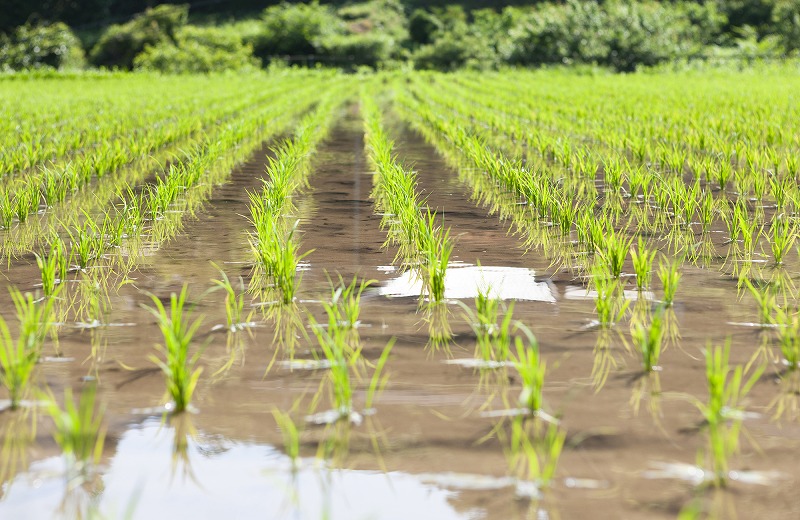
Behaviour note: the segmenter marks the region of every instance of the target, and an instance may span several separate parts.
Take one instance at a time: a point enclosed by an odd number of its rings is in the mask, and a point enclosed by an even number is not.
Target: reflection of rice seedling
[[[174,292],[170,298],[170,307],[168,311],[161,301],[155,296],[151,297],[155,307],[146,307],[156,319],[164,338],[164,346],[156,348],[166,356],[163,362],[155,356],[149,357],[160,368],[166,377],[167,391],[172,400],[171,411],[178,413],[187,409],[203,368],[195,368],[199,359],[200,351],[189,357],[189,349],[193,336],[200,325],[202,318],[191,321],[191,309],[185,310],[188,286],[184,285],[181,291],[177,296]]]
[[[631,248],[630,252],[633,266],[636,277],[637,288],[640,290],[649,287],[652,276],[652,268],[656,253],[656,251],[646,249],[646,245],[643,239],[639,237],[636,249]]]
[[[514,361],[514,366],[520,378],[523,387],[519,398],[519,404],[526,409],[529,413],[534,414],[541,410],[543,402],[542,393],[546,371],[546,363],[540,359],[538,343],[530,330],[520,324],[520,329],[526,334],[528,341],[527,346],[521,337],[515,337],[516,355]]]
[[[292,471],[297,471],[300,452],[300,431],[297,425],[292,419],[289,413],[285,413],[274,407],[272,414],[282,435],[285,454],[290,458]]]
[[[636,324],[631,332],[632,338],[642,355],[643,366],[644,372],[650,372],[657,368],[662,346],[663,330],[663,324],[664,307],[660,306],[652,317],[648,327],[640,322]]]
[[[566,433],[555,423],[548,423],[542,435],[540,424],[528,421],[523,417],[515,417],[511,423],[510,445],[507,454],[512,472],[522,481],[532,482],[539,489],[549,487],[552,483],[563,448],[566,437]]]
[[[105,428],[103,424],[104,406],[96,406],[96,389],[94,385],[89,385],[81,392],[76,405],[70,388],[65,389],[63,409],[59,407],[54,398],[50,397],[46,410],[55,423],[56,429],[53,435],[55,440],[71,463],[77,464],[81,467],[98,462],[102,453],[105,436]]]
[[[733,368],[729,365],[730,341],[723,346],[709,346],[706,350],[706,372],[709,395],[708,400],[705,404],[697,400],[695,404],[704,416],[708,430],[709,448],[707,455],[716,485],[726,485],[729,473],[729,460],[739,449],[739,435],[743,418],[741,403],[762,374],[764,366],[757,368],[748,380],[744,381],[744,370],[741,365]]]
[[[659,265],[658,275],[663,287],[663,303],[667,306],[671,306],[674,302],[674,297],[682,274],[678,271],[679,264],[675,261],[667,261],[663,258]]]

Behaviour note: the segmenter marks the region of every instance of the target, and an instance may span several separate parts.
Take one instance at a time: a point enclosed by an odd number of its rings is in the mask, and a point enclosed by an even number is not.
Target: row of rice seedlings
[[[374,99],[362,93],[361,104],[366,135],[366,146],[370,160],[376,173],[373,196],[377,210],[383,212],[382,225],[389,230],[388,244],[399,245],[396,261],[400,259],[404,265],[418,268],[427,294],[433,302],[443,302],[445,294],[445,275],[453,246],[449,236],[449,230],[442,225],[436,225],[436,213],[427,208],[423,211],[415,189],[416,183],[415,174],[404,169],[393,154],[393,145],[385,133],[379,107]]]
[[[96,146],[104,141],[113,140],[123,134],[142,133],[148,124],[163,126],[172,120],[202,110],[204,106],[227,102],[249,89],[254,89],[252,79],[226,78],[186,78],[180,82],[169,81],[162,77],[136,78],[107,78],[98,82],[88,78],[67,80],[52,78],[45,82],[29,82],[24,94],[17,97],[11,96],[6,105],[7,121],[14,123],[17,141],[11,146],[4,147],[0,155],[0,176],[24,172],[34,167]],[[60,92],[48,98],[44,91],[57,84]],[[237,94],[230,94],[231,80],[238,83]],[[35,98],[40,105],[31,106],[25,98]],[[13,86],[6,83],[3,89],[7,92]],[[163,95],[166,89],[167,95],[152,96],[153,91]]]
[[[42,202],[46,208],[66,200],[67,196],[87,185],[95,178],[99,179],[142,157],[147,157],[158,150],[174,142],[184,139],[197,132],[200,128],[198,119],[179,119],[170,126],[156,124],[148,125],[150,131],[141,136],[132,131],[123,141],[106,142],[100,147],[89,150],[86,155],[64,164],[57,164],[41,167],[39,171],[17,180],[6,183],[5,190],[19,222],[24,224],[29,214],[38,212]],[[4,198],[0,210],[5,227],[11,227],[6,216],[9,210]],[[218,111],[210,111],[204,118],[207,124],[217,121],[220,115]],[[230,113],[231,107],[224,107],[222,114]],[[243,106],[249,106],[253,103],[249,102]]]
[[[61,231],[65,227],[79,225],[85,211],[93,214],[116,198],[120,203],[111,213],[123,213],[132,223],[124,227],[129,234],[135,223],[141,224],[141,220],[131,219],[131,210],[138,210],[139,216],[144,216],[146,206],[142,204],[150,197],[150,191],[155,187],[146,187],[144,195],[131,187],[152,173],[152,160],[159,164],[167,164],[184,161],[185,149],[201,148],[204,143],[212,143],[231,131],[231,126],[240,125],[242,118],[249,120],[258,113],[262,119],[257,128],[246,129],[241,137],[249,144],[235,149],[232,155],[227,155],[228,167],[233,157],[242,158],[257,143],[282,130],[282,126],[293,116],[295,110],[299,111],[314,102],[306,95],[314,89],[314,82],[305,82],[298,88],[299,78],[289,79],[277,91],[267,89],[266,98],[270,100],[266,110],[252,111],[252,104],[230,112],[207,112],[196,122],[211,125],[210,130],[199,139],[190,136],[189,141],[183,140],[181,149],[168,146],[155,157],[143,156],[124,169],[122,176],[110,176],[102,178],[91,193],[77,192],[72,205],[54,209],[51,217],[47,212],[35,220],[30,220],[23,226],[15,226],[3,242],[5,254],[16,254],[30,250],[41,236],[48,236]],[[225,161],[215,163],[215,171],[224,173]],[[286,94],[284,98],[275,98],[274,94],[282,92]]]
[[[250,192],[250,219],[255,229],[250,238],[250,245],[256,260],[255,266],[256,274],[253,278],[255,290],[267,289],[273,291],[279,304],[283,306],[289,305],[294,301],[299,281],[297,272],[300,261],[309,253],[299,254],[299,244],[296,235],[299,220],[289,224],[287,215],[292,211],[291,198],[295,191],[307,185],[306,179],[315,147],[328,135],[334,112],[344,99],[344,91],[339,87],[322,99],[318,107],[301,121],[294,137],[285,141],[274,149],[274,157],[269,158],[263,189],[258,193]],[[342,99],[336,99],[336,95],[342,95]]]
[[[664,201],[656,205],[664,210],[657,212],[656,217],[668,214],[674,215],[674,221],[671,227],[674,231],[672,235],[676,252],[687,252],[687,258],[694,261],[700,258],[709,258],[711,254],[711,245],[708,233],[716,212],[724,217],[723,206],[718,206],[709,191],[700,191],[698,180],[688,188],[675,176],[674,181],[657,183],[648,182],[647,185],[656,195],[665,194]],[[694,237],[678,230],[688,229],[694,222],[694,218],[700,218],[700,232],[703,237],[703,249],[697,250]],[[607,179],[612,184],[616,183],[612,180],[618,177],[619,169],[616,162],[604,160]],[[440,99],[449,101],[451,106],[458,104],[458,96],[446,96],[440,91],[435,93]],[[557,219],[565,228],[569,227],[569,214],[561,213],[555,215],[562,218]],[[639,224],[646,224],[659,219],[641,218]],[[484,127],[472,127],[486,135],[491,135]],[[470,117],[486,120],[480,115],[472,111]],[[426,100],[434,89],[428,88],[425,92]],[[780,186],[789,184],[775,181]],[[618,201],[615,197],[606,200]],[[780,261],[780,253],[775,261]],[[622,164],[628,164],[626,158]]]

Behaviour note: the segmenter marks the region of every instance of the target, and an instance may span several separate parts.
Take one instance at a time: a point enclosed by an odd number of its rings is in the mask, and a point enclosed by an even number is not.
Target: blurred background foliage
[[[371,0],[356,2],[257,2],[253,0],[197,0],[178,5],[132,0],[6,0],[0,14],[0,69],[15,70],[37,68],[72,69],[88,67],[151,70],[173,73],[244,70],[277,65],[328,66],[349,70],[409,67],[420,69],[453,70],[462,68],[489,69],[506,66],[593,65],[624,72],[661,64],[692,61],[719,62],[742,60],[792,58],[800,54],[800,0],[681,0],[675,1],[629,0],[534,2]]]

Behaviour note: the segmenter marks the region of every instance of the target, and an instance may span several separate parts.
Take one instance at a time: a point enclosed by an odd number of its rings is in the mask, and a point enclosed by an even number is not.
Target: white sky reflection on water
[[[172,461],[174,429],[162,425],[156,420],[128,431],[123,435],[102,477],[102,493],[96,502],[103,518],[122,518],[131,503],[135,503],[133,518],[150,520],[183,518],[204,519],[289,519],[293,520],[346,519],[403,520],[412,519],[461,520],[475,518],[478,511],[457,511],[449,501],[458,493],[422,481],[416,476],[407,473],[326,469],[305,458],[293,483],[287,457],[272,446],[231,442],[224,439],[199,437],[199,442],[189,441],[189,465],[180,465],[173,471]],[[33,463],[28,472],[17,477],[0,503],[0,518],[29,519],[71,518],[76,511],[57,513],[64,499],[65,482],[62,458],[53,457]],[[78,502],[88,503],[88,495],[79,489],[84,496]]]
[[[445,299],[468,299],[475,298],[480,290],[491,289],[490,296],[508,300],[538,301],[555,303],[556,299],[551,288],[547,283],[536,281],[534,271],[526,268],[495,266],[480,266],[458,263],[450,263],[445,276]],[[397,297],[419,296],[423,290],[423,284],[416,271],[407,271],[378,288],[379,293],[386,296]]]

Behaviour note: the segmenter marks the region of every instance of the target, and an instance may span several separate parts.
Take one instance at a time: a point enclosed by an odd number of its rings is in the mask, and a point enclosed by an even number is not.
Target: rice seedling
[[[64,392],[64,403],[62,409],[51,395],[48,399],[46,411],[55,424],[54,438],[72,467],[76,466],[81,474],[92,465],[99,462],[103,449],[106,431],[103,420],[105,407],[96,403],[96,385],[88,385],[82,390],[76,404],[71,388],[66,388]]]
[[[41,274],[42,286],[42,290],[45,296],[48,297],[52,296],[56,286],[57,280],[58,262],[59,260],[57,256],[52,254],[41,256],[39,254],[35,254],[36,262]]]
[[[775,292],[770,284],[760,288],[757,287],[747,278],[743,276],[742,280],[755,300],[758,305],[759,310],[758,317],[758,323],[763,327],[767,327],[773,323],[773,313],[779,309]]]
[[[161,370],[165,375],[168,395],[172,402],[167,406],[167,410],[173,413],[180,413],[188,409],[203,368],[197,366],[201,352],[197,351],[190,358],[189,351],[194,335],[201,324],[202,318],[192,320],[192,310],[186,307],[188,286],[184,285],[179,294],[171,293],[169,310],[155,295],[151,296],[154,306],[146,308],[155,318],[164,338],[164,345],[156,347],[158,351],[164,355],[164,361],[153,355],[149,357]]]
[[[775,310],[774,321],[777,328],[779,345],[784,362],[787,367],[788,371],[796,371],[800,365],[800,316],[797,312],[777,307]]]
[[[421,269],[423,273],[423,278],[429,297],[435,302],[443,302],[445,297],[445,276],[453,246],[449,238],[450,230],[435,226],[435,214],[428,211],[426,217],[419,221],[420,229],[418,236],[420,237],[420,253],[422,257]]]
[[[264,274],[271,282],[271,288],[277,292],[278,300],[281,305],[290,305],[294,300],[299,280],[297,272],[300,261],[313,251],[308,251],[303,254],[299,254],[299,243],[295,238],[295,234],[299,220],[286,232],[278,223],[264,224],[263,228],[259,229],[257,237],[251,239],[251,247],[259,261],[258,265],[262,270]]]
[[[612,230],[610,233],[605,234],[601,248],[596,251],[600,262],[604,264],[607,271],[614,278],[620,278],[625,260],[631,248],[632,237],[626,238],[622,237]]]
[[[745,380],[744,368],[739,365],[734,368],[729,365],[730,341],[722,346],[708,346],[705,351],[706,363],[706,376],[709,394],[706,403],[696,400],[695,404],[704,416],[708,433],[709,446],[706,456],[713,476],[711,481],[718,486],[725,486],[729,478],[729,463],[732,456],[738,452],[740,431],[743,418],[742,402],[763,373],[764,367],[760,366]]]
[[[486,362],[498,361],[503,362],[511,359],[512,352],[511,348],[512,344],[514,301],[506,306],[501,299],[491,297],[491,286],[479,291],[474,301],[475,311],[459,301],[467,319],[476,337],[476,348],[475,357]]]
[[[631,333],[632,339],[639,351],[642,357],[643,370],[647,373],[660,369],[658,363],[662,348],[662,341],[664,330],[664,307],[659,306],[647,325],[641,322],[635,324]]]
[[[630,304],[630,300],[625,299],[622,285],[619,279],[610,277],[603,267],[595,267],[592,272],[592,282],[596,292],[595,307],[597,315],[597,321],[601,328],[608,328],[612,326],[623,319]]]
[[[365,290],[376,281],[363,279],[359,282],[355,275],[349,284],[345,285],[343,280],[340,275],[338,285],[331,288],[331,298],[329,302],[324,302],[323,305],[329,318],[329,324],[333,323],[346,329],[351,330],[357,329],[360,323],[359,319],[361,310],[361,298]]]
[[[673,306],[675,295],[681,275],[679,271],[679,263],[675,261],[670,261],[663,257],[659,264],[658,275],[662,285],[663,295],[662,302],[667,306]]]
[[[26,394],[33,370],[39,359],[40,352],[36,345],[29,344],[30,338],[20,334],[17,341],[13,341],[6,322],[0,316],[0,370],[0,382],[8,392],[11,410],[16,410],[20,405]]]
[[[791,249],[797,237],[797,233],[795,228],[789,221],[785,215],[781,215],[774,218],[771,225],[772,237],[770,244],[775,265],[779,266],[783,264],[787,254]]]
[[[245,323],[250,321],[251,312],[249,316],[244,316],[244,293],[238,293],[225,272],[215,265],[219,271],[221,279],[213,279],[211,282],[224,291],[225,295],[226,329],[231,332],[235,332],[240,329]]]
[[[323,422],[336,422],[340,420],[359,422],[360,420],[353,407],[353,385],[350,372],[356,369],[356,365],[361,361],[360,349],[353,350],[347,339],[346,331],[343,327],[336,325],[327,328],[317,327],[312,318],[312,326],[319,345],[329,365],[328,379],[333,408],[330,421],[324,418]]]
[[[634,271],[636,278],[637,290],[642,290],[649,287],[651,281],[653,264],[656,254],[656,250],[647,250],[645,241],[639,236],[636,250],[631,248],[630,252]]]

